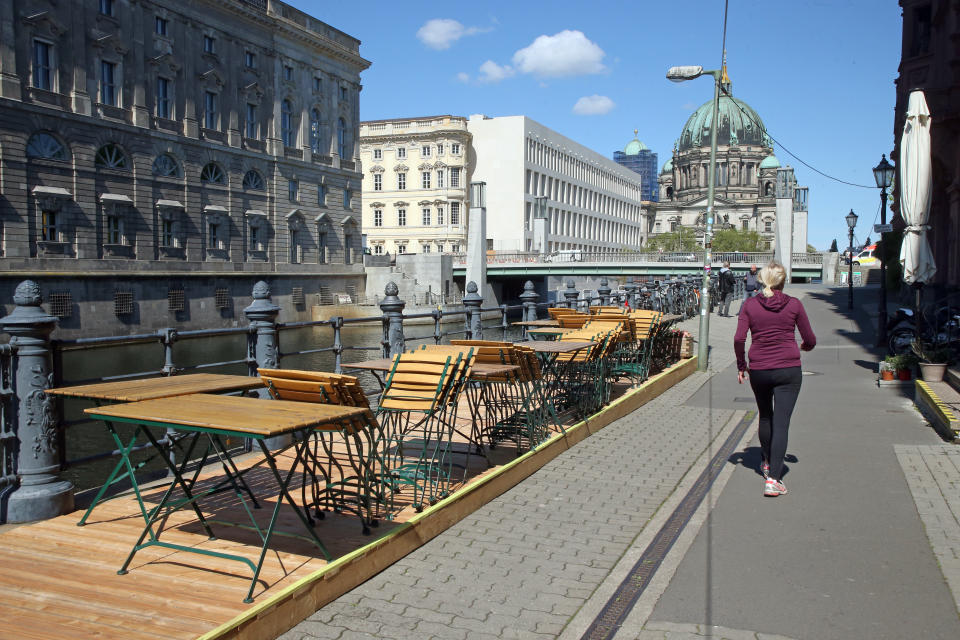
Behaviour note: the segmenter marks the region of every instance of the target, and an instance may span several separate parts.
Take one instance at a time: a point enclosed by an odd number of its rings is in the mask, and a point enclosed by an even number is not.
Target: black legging
[[[782,477],[783,460],[786,453],[790,419],[800,391],[802,375],[800,366],[766,370],[750,370],[749,375],[750,383],[756,398],[759,415],[759,437],[764,457],[770,463],[770,477],[780,481]]]

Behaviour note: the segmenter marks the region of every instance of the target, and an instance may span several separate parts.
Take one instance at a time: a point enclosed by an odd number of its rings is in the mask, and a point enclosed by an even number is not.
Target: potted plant
[[[922,380],[929,382],[938,382],[943,380],[946,368],[952,355],[950,350],[946,348],[927,345],[920,341],[915,341],[912,346],[912,351],[919,360],[919,364]]]
[[[887,381],[891,381],[894,379],[895,373],[900,356],[898,355],[887,355],[880,364],[879,371],[881,380]]]
[[[904,381],[908,381],[912,379],[913,369],[918,365],[918,358],[914,353],[908,352],[899,356],[899,359],[896,364],[896,373],[899,380]]]

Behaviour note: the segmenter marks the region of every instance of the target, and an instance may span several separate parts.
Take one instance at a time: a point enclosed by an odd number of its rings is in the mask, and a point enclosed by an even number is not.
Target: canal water
[[[164,347],[159,341],[154,344],[137,344],[62,351],[63,385],[77,384],[102,378],[140,373],[158,374],[165,362]],[[195,369],[196,366],[245,359],[247,347],[247,335],[242,334],[178,340],[173,349],[173,363],[181,373],[202,372],[247,375],[247,366],[245,362]],[[333,372],[335,368],[335,355],[330,351],[302,354],[296,352],[333,347],[333,329],[327,326],[297,328],[280,331],[278,339],[282,368]],[[84,420],[83,409],[94,406],[91,401],[64,400],[63,415],[66,426],[65,449],[68,462],[80,460],[117,447],[102,423]],[[346,325],[341,330],[341,341],[345,349],[342,355],[342,363],[357,362],[381,357],[382,325],[378,324]],[[78,493],[103,484],[118,459],[111,458],[68,465],[62,476],[74,483]],[[431,323],[422,325],[404,324],[408,348],[424,344],[435,344]],[[496,340],[505,339],[513,341],[522,339],[521,329],[509,327],[505,337],[499,319],[484,321],[484,338]],[[153,452],[148,449],[133,456],[136,461],[145,461],[144,473],[154,474],[164,469],[162,461],[149,459]],[[343,371],[359,377],[362,385],[370,393],[379,392],[379,385],[370,372]],[[463,328],[459,323],[443,324],[442,332],[455,332]],[[118,425],[123,438],[132,435],[132,426]],[[464,337],[460,334],[444,337],[443,342]],[[368,347],[372,349],[355,349],[350,347]]]

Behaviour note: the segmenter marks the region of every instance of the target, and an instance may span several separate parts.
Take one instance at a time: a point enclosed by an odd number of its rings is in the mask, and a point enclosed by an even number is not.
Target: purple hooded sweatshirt
[[[765,370],[801,366],[800,353],[795,336],[795,328],[799,330],[803,343],[801,348],[808,351],[814,348],[816,340],[803,306],[798,299],[789,296],[776,289],[769,299],[761,294],[745,301],[741,310],[734,340],[734,347],[739,370]],[[749,368],[744,353],[748,328],[751,334],[751,346],[749,352]]]

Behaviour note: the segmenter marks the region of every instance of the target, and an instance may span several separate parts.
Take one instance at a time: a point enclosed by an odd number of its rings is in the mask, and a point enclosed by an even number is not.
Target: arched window
[[[226,184],[226,176],[223,170],[218,164],[211,162],[206,165],[202,168],[200,176],[201,182],[215,184]]]
[[[293,109],[290,100],[285,99],[282,103],[281,108],[281,136],[284,146],[290,147],[295,146],[296,142],[293,127]]]
[[[261,174],[255,170],[248,170],[244,176],[242,184],[243,188],[247,190],[261,191],[265,191],[266,189],[265,181]]]
[[[180,167],[176,160],[171,156],[167,154],[160,154],[155,159],[152,165],[152,171],[155,176],[164,177],[180,177]]]
[[[40,132],[31,136],[26,147],[26,154],[28,158],[36,158],[65,161],[69,160],[67,149],[57,138],[50,134],[45,132]]]
[[[313,108],[310,113],[310,147],[313,153],[317,154],[321,153],[321,138],[320,134],[321,120],[321,115],[319,109]]]
[[[347,153],[346,134],[346,124],[343,118],[338,118],[337,131],[338,155],[342,158],[346,157]]]
[[[764,195],[766,196],[770,196],[773,194],[773,190],[772,183],[768,182],[767,182],[764,187]]]
[[[95,166],[102,168],[115,169],[128,169],[129,167],[127,156],[119,146],[113,143],[109,143],[99,148],[95,156]]]

